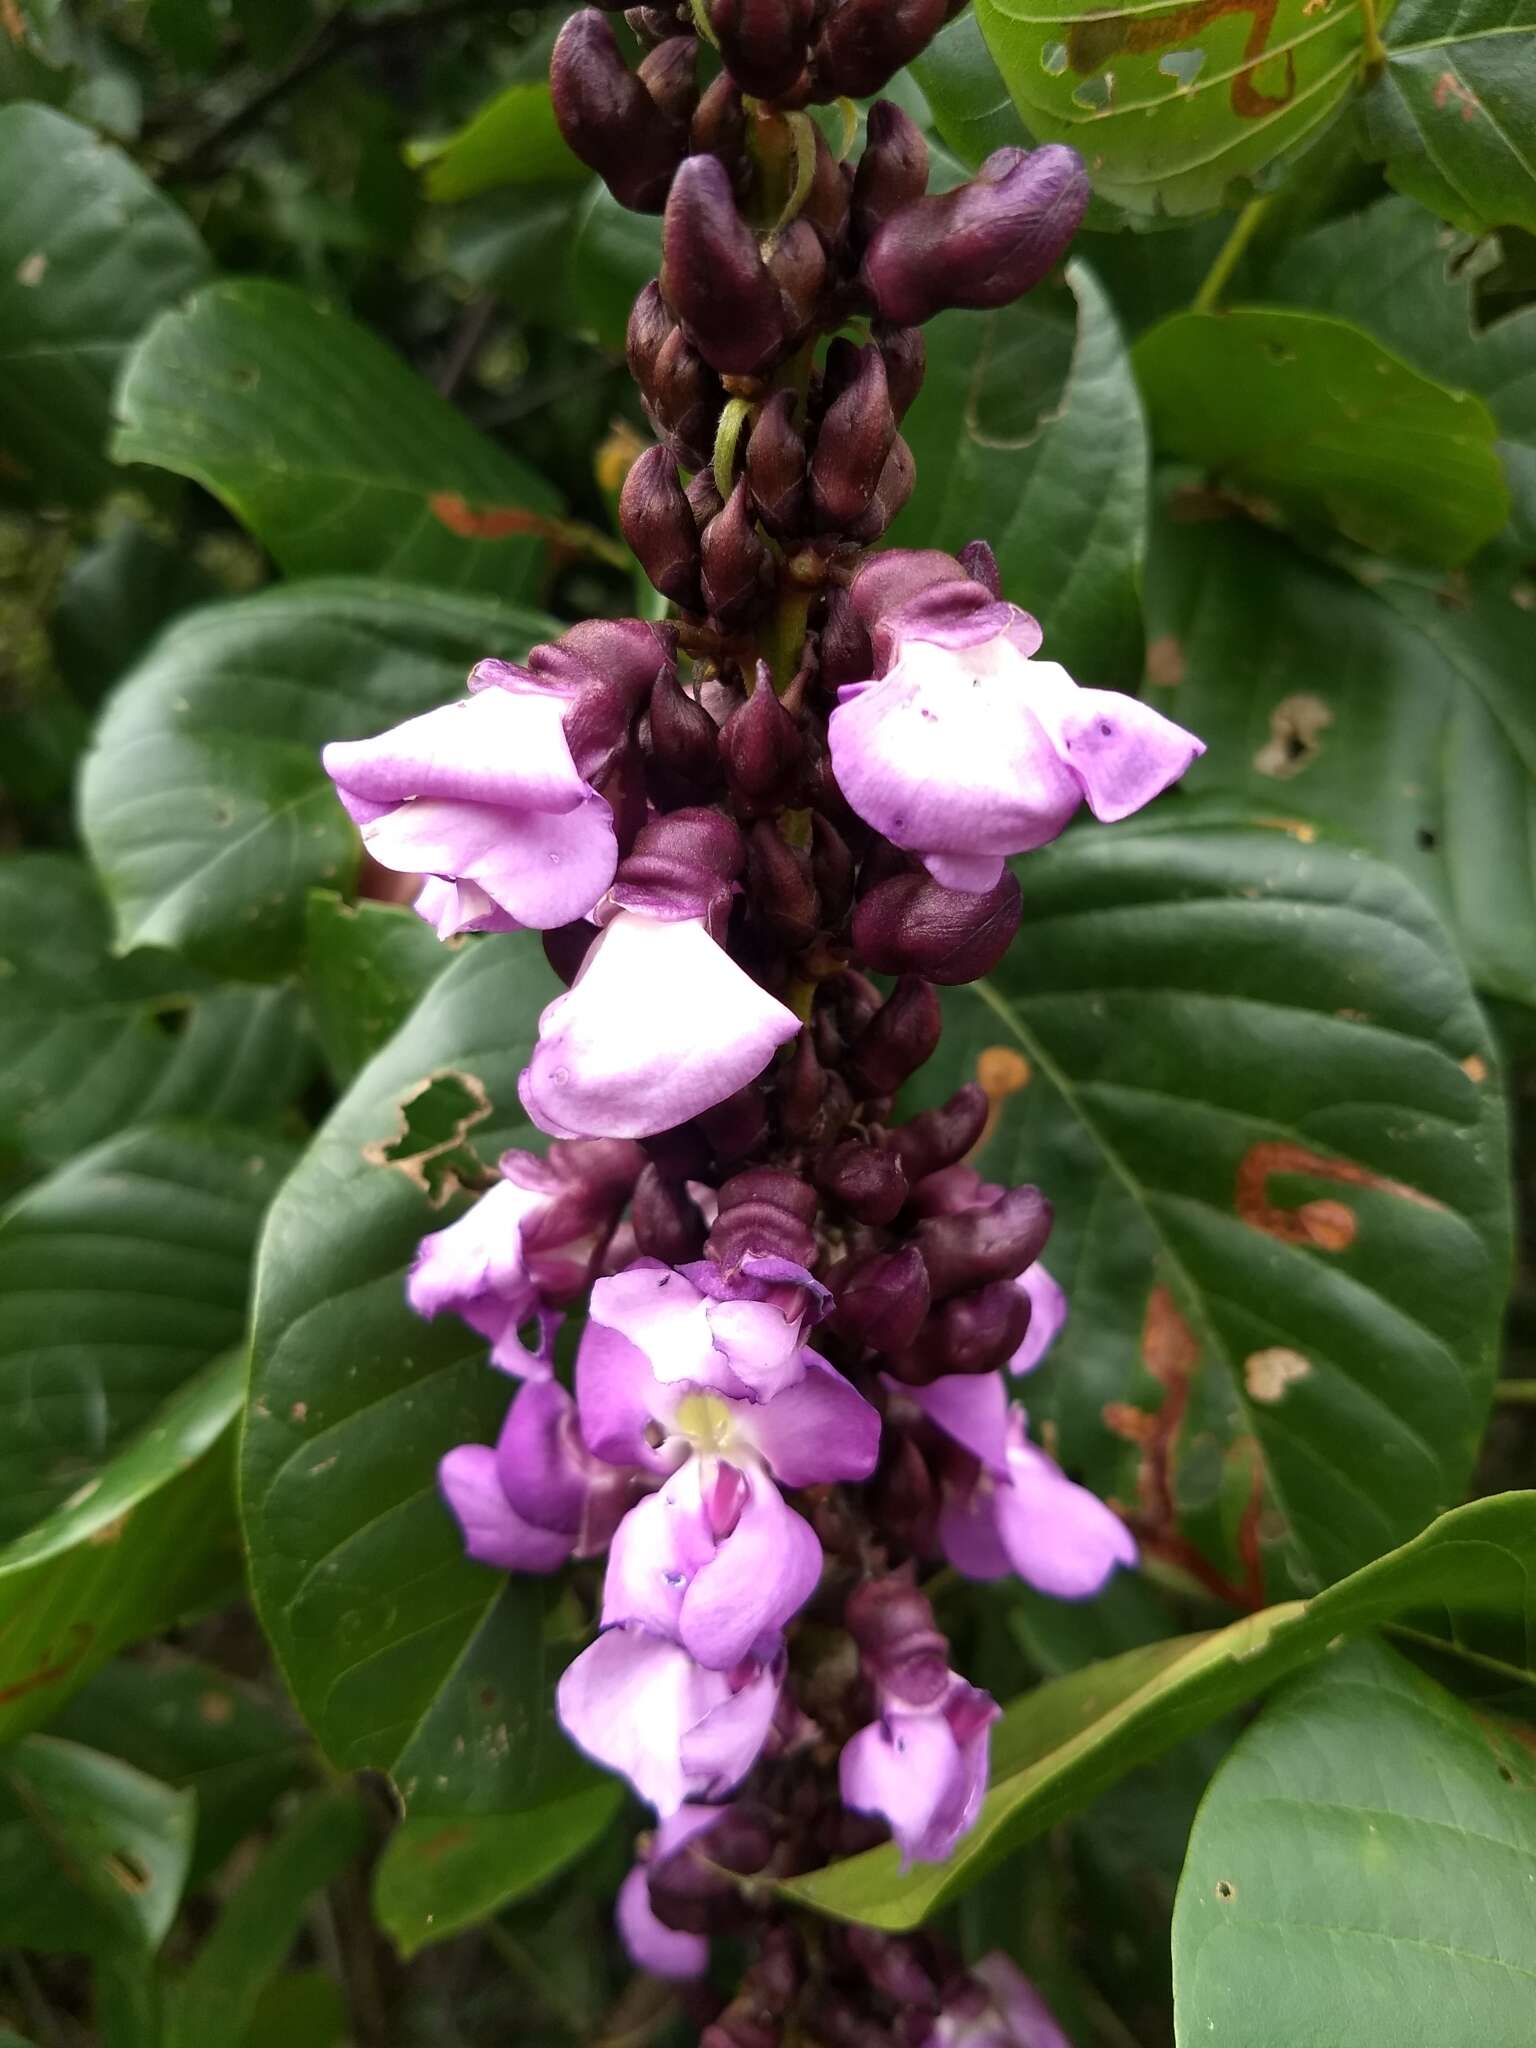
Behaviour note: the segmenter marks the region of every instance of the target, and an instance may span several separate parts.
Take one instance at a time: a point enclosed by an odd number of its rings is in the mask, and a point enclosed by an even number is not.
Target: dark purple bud
[[[660,212],[665,204],[669,186],[683,154],[685,140],[672,123],[658,119],[656,106],[638,77],[628,71],[610,27],[602,13],[591,7],[571,16],[560,33],[550,59],[550,81],[553,106],[562,135],[574,154],[601,176],[619,203],[635,211]]]
[[[931,1312],[910,1349],[886,1355],[885,1366],[892,1376],[908,1384],[925,1384],[948,1375],[994,1371],[1017,1351],[1027,1332],[1030,1316],[1029,1297],[1011,1280],[999,1280],[975,1291],[954,1296]]]
[[[648,399],[651,394],[651,381],[661,348],[675,328],[675,323],[662,298],[658,280],[652,279],[635,299],[629,319],[626,337],[626,358],[632,379]]]
[[[598,679],[580,692],[564,719],[565,737],[578,773],[595,787],[602,784],[618,769],[628,752],[635,705],[618,679]]]
[[[774,1843],[770,1815],[741,1802],[725,1808],[718,1820],[667,1856],[651,1864],[647,1879],[650,1902],[658,1920],[676,1930],[701,1934],[728,1933],[747,1924],[755,1912],[729,1874],[752,1875],[763,1869],[772,1855]]]
[[[774,237],[765,265],[780,293],[786,346],[794,346],[815,323],[828,274],[827,256],[815,227],[801,216]]]
[[[724,508],[724,503],[716,487],[711,466],[706,463],[695,475],[688,486],[686,492],[697,528],[701,536],[710,523]]]
[[[851,226],[860,247],[893,212],[926,193],[929,164],[927,141],[915,122],[893,102],[878,99],[868,112],[866,145],[855,174],[851,202]]]
[[[854,1044],[849,1076],[868,1098],[891,1096],[934,1054],[942,1028],[942,1011],[938,997],[927,981],[914,974],[904,974],[880,1009]]]
[[[840,833],[821,813],[815,813],[812,820],[812,871],[821,903],[823,920],[829,928],[835,929],[841,926],[851,906],[854,875],[853,857]]]
[[[666,433],[682,465],[707,470],[725,394],[717,377],[689,342],[681,327],[674,327],[659,349],[653,365],[647,395],[658,426]]]
[[[811,467],[812,498],[821,527],[834,530],[851,526],[870,504],[896,437],[896,420],[889,399],[885,366],[878,349],[871,344],[860,351],[858,374],[832,401],[818,427]]]
[[[721,1191],[721,1208],[708,1237],[707,1254],[729,1272],[748,1254],[776,1256],[810,1268],[816,1259],[818,1247],[812,1227],[818,1208],[816,1190],[783,1169],[761,1168],[734,1176]]]
[[[819,1134],[822,1126],[822,1107],[827,1095],[828,1077],[817,1056],[811,1032],[802,1032],[794,1043],[790,1057],[774,1076],[780,1126],[785,1136],[795,1142],[808,1140]]]
[[[614,0],[597,0],[607,12],[623,11],[628,25],[641,42],[652,45],[662,42],[675,35],[677,28],[676,6],[656,5],[644,5],[621,8]]]
[[[692,153],[714,155],[728,168],[739,162],[745,150],[747,127],[740,89],[728,73],[721,73],[702,93],[691,124],[690,139]]]
[[[753,908],[764,925],[786,949],[797,952],[810,943],[818,927],[820,909],[807,852],[790,846],[774,822],[764,819],[752,825],[747,836],[746,885]]]
[[[877,321],[870,331],[886,365],[888,391],[893,412],[899,423],[921,390],[926,370],[926,346],[920,327],[896,327]]]
[[[820,2048],[890,2048],[889,2028],[884,2021],[870,2018],[866,2004],[839,1993],[822,1990],[816,1998],[816,2038]]]
[[[853,915],[853,941],[857,952],[873,971],[887,973],[916,972],[943,986],[961,985],[987,974],[1005,954],[1022,918],[1018,880],[1008,871],[985,896],[944,889],[925,873],[903,875],[884,881],[862,898]]]
[[[759,1145],[767,1131],[767,1106],[761,1088],[754,1082],[724,1101],[701,1113],[694,1121],[706,1136],[717,1158],[725,1164],[746,1157]]]
[[[812,0],[708,0],[707,11],[725,66],[744,92],[762,100],[777,100],[793,92],[806,63],[807,45],[814,9]]]
[[[781,1924],[768,1926],[760,1936],[758,1956],[750,1971],[752,1989],[763,2007],[771,2014],[785,2014],[798,1995],[804,1978],[804,1955],[800,1938],[794,1928]]]
[[[993,152],[970,182],[947,194],[918,199],[891,216],[874,235],[865,256],[864,276],[882,317],[899,324],[920,324],[946,308],[994,309],[1006,306],[1038,284],[1062,258],[1080,223],[1092,190],[1081,158],[1069,146],[1050,144],[1030,152],[1012,146]]]
[[[842,1044],[849,1045],[858,1040],[876,1016],[886,999],[878,987],[863,974],[849,967],[824,984],[822,994],[833,1007]]]
[[[966,544],[959,552],[958,560],[968,576],[983,587],[995,599],[1000,599],[1002,594],[1000,570],[993,550],[986,540],[978,538]]]
[[[967,1083],[941,1105],[921,1113],[890,1133],[889,1144],[902,1160],[913,1187],[929,1176],[964,1158],[980,1140],[990,1112],[990,1101],[978,1083]]]
[[[767,1203],[806,1225],[813,1224],[820,1206],[814,1188],[797,1174],[780,1167],[759,1167],[736,1174],[719,1188],[717,1197],[719,1214],[724,1215],[752,1204]]]
[[[818,1186],[858,1221],[870,1225],[883,1225],[892,1221],[906,1202],[908,1191],[906,1175],[898,1155],[881,1147],[853,1139],[835,1146],[821,1158],[816,1169]]]
[[[665,597],[690,612],[699,612],[704,604],[700,582],[700,543],[692,512],[680,481],[674,456],[667,448],[658,445],[644,452],[629,469],[619,499],[619,523],[624,537],[652,584]]]
[[[652,819],[635,838],[634,857],[656,858],[684,863],[704,871],[720,882],[730,882],[740,874],[746,854],[742,835],[733,821],[719,810],[704,806],[684,808]]]
[[[751,428],[746,454],[746,474],[756,509],[768,531],[778,538],[802,530],[808,503],[806,487],[807,461],[804,439],[793,421],[797,403],[792,391],[776,391],[764,405]]]
[[[829,253],[838,252],[847,237],[850,214],[850,199],[853,173],[849,167],[838,162],[818,129],[815,135],[815,153],[812,182],[798,215],[816,229]]]
[[[658,675],[674,666],[677,634],[674,626],[631,619],[588,619],[568,628],[558,641],[535,646],[528,655],[527,666],[540,680],[577,693],[599,682],[616,688],[634,710],[645,701]]]
[[[911,496],[916,480],[916,466],[907,442],[898,434],[895,438],[874,492],[864,511],[848,528],[849,535],[868,545],[882,535]]]
[[[917,2007],[936,2012],[940,2002],[939,1991],[914,1942],[889,1936],[874,1929],[853,1925],[844,1930],[848,1949],[873,1988],[898,2007]]]
[[[920,54],[945,21],[947,0],[845,0],[828,10],[811,56],[818,96],[862,98],[878,93],[894,74]]]
[[[711,519],[701,534],[702,587],[709,610],[727,631],[745,624],[762,610],[772,590],[773,557],[753,521],[747,479],[739,478],[722,510]]]
[[[936,1518],[940,1503],[939,1491],[922,1451],[910,1435],[900,1434],[888,1426],[882,1441],[882,1465],[873,1485],[877,1526],[916,1553],[925,1554],[933,1544]]]
[[[794,719],[774,693],[766,665],[759,662],[755,687],[744,705],[728,719],[720,734],[721,753],[731,791],[749,807],[766,811],[777,807],[792,791],[801,766],[804,744]],[[737,485],[738,496],[744,494],[744,485]]]
[[[546,958],[552,969],[567,987],[573,983],[593,942],[599,935],[596,927],[583,918],[561,927],[545,930],[541,936]]]
[[[926,1269],[915,1246],[905,1245],[891,1252],[875,1253],[856,1261],[836,1285],[837,1306],[834,1324],[846,1337],[887,1357],[904,1350],[916,1337],[929,1311],[930,1293]]]
[[[857,1644],[864,1669],[876,1686],[887,1688],[897,1676],[924,1674],[936,1700],[948,1685],[948,1640],[936,1625],[930,1602],[916,1586],[908,1568],[879,1579],[865,1579],[849,1595],[844,1612],[845,1625]],[[919,1705],[919,1696],[903,1690],[904,1702]]]
[[[1049,1236],[1054,1212],[1039,1188],[1023,1186],[1009,1189],[989,1205],[928,1218],[919,1223],[914,1236],[929,1272],[932,1295],[936,1302],[997,1280],[1013,1279],[1041,1255]]]
[[[649,720],[652,755],[658,765],[679,782],[705,791],[711,788],[720,780],[717,728],[707,711],[684,691],[670,670],[659,676],[649,699]]]
[[[845,683],[870,680],[874,672],[874,655],[869,636],[847,590],[839,587],[829,593],[818,642],[821,681],[826,689],[834,690]]]
[[[685,145],[690,121],[698,101],[697,72],[698,43],[691,34],[671,36],[652,49],[641,62],[637,75],[660,115],[677,130],[679,138]]]
[[[638,1251],[674,1267],[702,1257],[706,1228],[704,1218],[680,1181],[663,1175],[654,1163],[647,1163],[635,1184],[631,1212]]]
[[[725,168],[711,155],[688,157],[673,179],[665,207],[661,282],[664,295],[701,355],[722,375],[749,376],[765,366],[779,353],[785,336],[779,292],[763,263],[754,234],[738,212]]]

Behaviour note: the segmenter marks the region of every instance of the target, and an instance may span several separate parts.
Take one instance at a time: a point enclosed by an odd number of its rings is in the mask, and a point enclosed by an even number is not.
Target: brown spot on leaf
[[[1334,722],[1334,712],[1324,700],[1310,693],[1303,692],[1290,695],[1275,705],[1270,714],[1270,737],[1254,754],[1253,765],[1257,772],[1278,779],[1289,779],[1301,773],[1321,752],[1321,733]]]
[[[1312,1370],[1311,1362],[1302,1354],[1292,1349],[1277,1346],[1266,1348],[1248,1355],[1243,1366],[1244,1385],[1250,1398],[1267,1406],[1280,1401],[1289,1385],[1308,1376]]]
[[[1028,1086],[1033,1074],[1029,1061],[1014,1049],[1006,1046],[987,1047],[979,1056],[977,1063],[977,1081],[990,1099],[997,1100],[1018,1092]]]
[[[1453,106],[1459,109],[1462,119],[1471,122],[1482,110],[1480,101],[1474,91],[1453,71],[1448,70],[1438,75],[1433,92],[1433,103],[1439,111]]]
[[[44,1653],[44,1660],[37,1669],[11,1684],[0,1688],[0,1706],[24,1697],[67,1675],[86,1654],[96,1634],[94,1625],[83,1622],[71,1623],[64,1649],[60,1650],[51,1645]]]
[[[1169,1290],[1159,1284],[1149,1294],[1141,1335],[1141,1355],[1147,1369],[1165,1388],[1186,1379],[1198,1361],[1199,1346],[1187,1321],[1177,1307]]]
[[[126,1512],[92,1530],[88,1539],[90,1545],[96,1547],[108,1547],[118,1542],[127,1526],[130,1517]]]
[[[1487,1080],[1489,1073],[1487,1062],[1479,1055],[1474,1053],[1469,1055],[1460,1062],[1462,1070],[1474,1084],[1480,1085]]]
[[[1170,688],[1178,686],[1185,678],[1187,667],[1183,646],[1180,640],[1173,634],[1164,634],[1153,640],[1147,647],[1145,665],[1146,681],[1158,687]]]
[[[18,264],[15,274],[16,282],[24,287],[32,288],[40,284],[47,271],[49,260],[45,251],[35,251],[27,256]]]
[[[235,1709],[233,1699],[228,1693],[211,1689],[200,1695],[198,1702],[198,1715],[204,1723],[211,1726],[221,1726],[227,1724],[233,1717]]]
[[[1311,845],[1317,841],[1317,828],[1307,821],[1283,817],[1266,817],[1255,818],[1253,823],[1260,828],[1282,831],[1304,845]]]
[[[416,1844],[416,1854],[423,1862],[434,1863],[471,1839],[472,1831],[466,1824],[456,1824],[445,1827]]]
[[[1328,1199],[1310,1200],[1291,1210],[1271,1201],[1267,1182],[1276,1173],[1303,1175],[1389,1194],[1424,1208],[1439,1210],[1444,1206],[1429,1195],[1350,1160],[1326,1156],[1289,1141],[1267,1141],[1252,1145],[1239,1166],[1233,1203],[1240,1221],[1279,1241],[1337,1253],[1353,1243],[1359,1225],[1355,1213],[1343,1202]]]
[[[461,1069],[438,1069],[398,1097],[395,1130],[389,1138],[370,1141],[360,1149],[366,1164],[397,1169],[426,1194],[432,1206],[441,1208],[458,1186],[473,1182],[481,1168],[466,1140],[468,1131],[491,1113],[492,1105],[482,1081]]]
[[[428,509],[435,519],[458,537],[470,539],[498,540],[516,536],[538,535],[546,531],[548,523],[541,515],[527,508],[504,506],[473,507],[462,495],[452,492],[436,492],[428,497]]]
[[[108,1852],[103,1861],[104,1867],[111,1878],[121,1889],[137,1896],[148,1890],[151,1882],[150,1874],[139,1860],[126,1851]]]
[[[307,1419],[308,1411],[308,1406],[306,1402],[299,1400],[293,1403],[290,1408],[290,1419],[296,1423],[302,1423]]]

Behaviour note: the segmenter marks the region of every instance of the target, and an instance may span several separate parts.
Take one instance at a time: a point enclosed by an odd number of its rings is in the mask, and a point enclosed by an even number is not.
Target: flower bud
[[[913,1552],[926,1555],[934,1546],[936,1518],[940,1503],[939,1491],[922,1451],[911,1436],[888,1427],[888,1434],[882,1440],[882,1464],[874,1484],[874,1504],[878,1527]]]
[[[928,1313],[931,1298],[926,1268],[916,1246],[904,1245],[891,1252],[872,1254],[854,1263],[846,1276],[836,1283],[835,1327],[849,1339],[888,1357],[902,1351],[914,1341]]]
[[[914,1941],[893,1937],[871,1928],[855,1925],[844,1929],[845,1944],[872,1987],[895,2006],[937,2011],[940,2001],[938,1986],[926,1966]]]
[[[858,1221],[870,1225],[882,1225],[892,1221],[907,1201],[908,1181],[899,1157],[892,1151],[857,1140],[848,1140],[823,1155],[816,1167],[817,1185]]]
[[[593,942],[599,935],[596,926],[585,918],[541,933],[543,951],[550,967],[567,988],[573,983]]]
[[[851,906],[854,880],[853,857],[840,832],[818,811],[812,817],[812,872],[821,902],[823,922],[834,930],[841,926]]]
[[[626,358],[632,379],[649,398],[655,364],[661,348],[675,328],[675,323],[662,298],[658,280],[652,279],[637,296],[630,313],[626,336]]]
[[[744,1158],[758,1146],[767,1130],[767,1108],[761,1089],[753,1082],[698,1114],[695,1120],[707,1138],[717,1158],[724,1163]]]
[[[698,100],[697,73],[698,44],[695,38],[690,35],[672,35],[652,49],[639,65],[637,74],[658,112],[677,131],[680,140],[686,140],[690,121]]]
[[[728,175],[718,159],[707,155],[687,158],[673,179],[665,207],[661,281],[664,294],[704,360],[723,375],[750,375],[766,366],[780,351],[784,338],[784,321],[778,290],[763,264],[755,236],[736,208]]]
[[[817,1056],[811,1033],[803,1031],[793,1046],[790,1056],[774,1077],[780,1127],[786,1137],[795,1142],[812,1140],[821,1134],[823,1104],[827,1096],[828,1077]]]
[[[819,1205],[814,1188],[784,1168],[755,1168],[732,1176],[719,1190],[719,1211],[706,1246],[708,1256],[728,1271],[750,1253],[778,1257],[808,1268],[815,1260],[818,1249],[813,1228]]]
[[[926,370],[926,345],[920,328],[892,326],[883,322],[874,322],[871,332],[886,367],[888,392],[893,412],[899,423],[921,390]]]
[[[892,101],[877,100],[868,113],[866,145],[855,174],[851,200],[851,228],[859,246],[863,246],[885,219],[901,207],[926,194],[929,163],[927,143],[916,123]]]
[[[707,461],[692,478],[686,491],[697,529],[701,536],[710,523],[724,508],[724,503],[715,484],[712,467]]]
[[[887,1359],[888,1370],[896,1377],[915,1385],[951,1375],[978,1374],[997,1370],[1015,1354],[1027,1334],[1031,1310],[1029,1298],[1012,1280],[998,1280],[974,1291],[957,1294],[931,1312],[909,1353]]]
[[[764,607],[772,587],[773,559],[752,519],[746,478],[739,478],[723,508],[704,529],[701,538],[702,586],[708,609],[727,631],[745,624]]]
[[[624,538],[655,588],[671,601],[691,612],[702,611],[703,599],[700,581],[700,544],[692,513],[678,476],[676,461],[667,447],[657,446],[648,449],[630,468],[619,497],[619,522]]]
[[[712,789],[720,778],[718,731],[712,719],[699,703],[686,694],[670,669],[658,676],[649,700],[649,726],[653,759],[662,770],[682,784],[702,790]]]
[[[948,308],[994,309],[1006,306],[1038,284],[1063,256],[1080,223],[1091,193],[1087,173],[1079,154],[1064,145],[1050,144],[1030,152],[1012,146],[993,152],[970,182],[949,193],[915,200],[889,217],[876,232],[865,255],[864,276],[882,318],[904,325],[921,323]]]
[[[801,766],[804,745],[796,722],[774,693],[766,664],[759,663],[755,687],[744,705],[730,716],[720,733],[720,748],[732,793],[750,807],[766,812],[779,806],[792,791]],[[745,484],[739,484],[733,498],[744,497]]]
[[[882,882],[863,896],[854,913],[852,941],[869,968],[882,973],[915,972],[943,986],[961,985],[987,974],[1003,957],[1018,928],[1022,913],[1019,884],[1007,870],[987,895],[947,890],[924,874],[904,874]]]
[[[967,1083],[941,1105],[922,1112],[892,1132],[889,1143],[903,1163],[910,1183],[916,1188],[928,1175],[934,1174],[964,1158],[979,1141],[986,1126],[990,1106],[988,1097],[978,1083]]]
[[[866,98],[880,91],[895,73],[920,54],[946,20],[946,0],[845,0],[828,10],[812,52],[812,70],[818,97]]]
[[[874,673],[874,654],[867,630],[847,590],[835,587],[829,594],[818,640],[818,653],[823,688],[833,692],[844,683],[867,680]]]
[[[720,73],[701,96],[690,127],[691,153],[714,155],[729,169],[741,160],[746,144],[746,117],[740,90],[729,73]]]
[[[721,883],[728,883],[741,873],[745,855],[744,841],[734,822],[719,810],[703,806],[680,809],[652,819],[635,839],[633,857],[668,859],[697,868]]]
[[[833,156],[823,135],[818,128],[815,132],[813,173],[810,188],[801,206],[799,217],[809,222],[816,230],[829,254],[838,252],[847,238],[850,216],[850,198],[853,172]]]
[[[784,345],[793,347],[815,323],[828,274],[828,260],[820,237],[810,221],[801,216],[774,236],[764,263],[779,292],[784,319]]]
[[[786,949],[797,951],[809,944],[817,929],[820,909],[808,854],[788,844],[775,823],[765,818],[752,825],[747,836],[747,888],[754,910],[764,925]]]
[[[688,340],[681,327],[674,327],[657,352],[646,391],[654,417],[683,465],[707,471],[724,397],[720,382]]]
[[[805,64],[814,8],[811,0],[708,0],[707,11],[725,66],[744,92],[770,102],[788,96],[798,83]]]
[[[895,438],[871,499],[863,512],[847,529],[851,537],[867,545],[881,536],[910,498],[916,481],[916,467],[908,443],[898,434]]]
[[[985,539],[977,538],[962,547],[957,559],[967,575],[982,586],[994,600],[1001,599],[1002,590],[1000,570],[993,550]]]
[[[574,154],[601,176],[619,203],[635,211],[661,212],[686,143],[673,124],[658,119],[656,106],[641,80],[628,70],[608,22],[598,10],[589,7],[572,16],[561,31],[550,57],[550,81],[553,107],[561,133]]]
[[[683,1185],[675,1179],[663,1175],[654,1163],[647,1162],[634,1186],[631,1213],[638,1252],[675,1267],[702,1257],[706,1228],[704,1218]]]
[[[1002,1279],[1013,1279],[1040,1256],[1049,1237],[1053,1214],[1050,1202],[1032,1185],[1009,1189],[988,1206],[928,1218],[919,1223],[913,1237],[923,1255],[934,1301]]]
[[[677,19],[675,6],[647,5],[620,7],[615,0],[596,0],[608,12],[623,11],[628,25],[639,41],[652,45],[663,42],[676,33]]]
[[[868,1098],[891,1096],[934,1054],[942,1028],[942,1013],[938,997],[927,981],[914,974],[904,974],[871,1022],[854,1044],[849,1076]]]
[[[806,490],[807,460],[804,440],[794,423],[796,400],[792,391],[776,391],[763,407],[752,426],[746,449],[746,473],[754,504],[765,527],[778,538],[800,531],[804,523],[808,503]]]
[[[821,527],[833,530],[850,526],[862,514],[873,497],[896,436],[896,423],[889,399],[885,367],[879,350],[871,344],[860,351],[857,375],[831,402],[818,427],[811,468],[812,498]]]
[[[929,1681],[935,1698],[944,1689],[949,1643],[936,1624],[930,1603],[913,1581],[909,1568],[883,1578],[863,1580],[848,1597],[844,1612],[845,1625],[857,1645],[865,1672],[878,1687],[887,1688],[896,1674],[929,1677],[928,1666],[937,1663]],[[916,1695],[903,1695],[915,1703]]]
[[[679,1931],[702,1934],[724,1934],[746,1925],[755,1912],[729,1874],[751,1875],[763,1869],[773,1852],[771,1820],[767,1813],[741,1804],[726,1807],[714,1824],[694,1835],[666,1857],[652,1862],[647,1879],[651,1908],[663,1925]]]

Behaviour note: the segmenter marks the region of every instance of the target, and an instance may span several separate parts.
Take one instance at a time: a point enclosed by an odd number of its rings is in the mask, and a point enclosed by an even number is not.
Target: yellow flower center
[[[733,1420],[729,1404],[717,1395],[693,1392],[681,1400],[676,1411],[675,1426],[677,1433],[688,1439],[696,1451],[722,1453],[728,1449],[733,1435]]]

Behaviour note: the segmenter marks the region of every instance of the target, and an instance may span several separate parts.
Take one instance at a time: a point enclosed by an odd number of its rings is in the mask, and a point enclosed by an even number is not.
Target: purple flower
[[[709,1805],[685,1805],[662,1821],[620,1888],[616,1905],[616,1923],[625,1948],[634,1966],[660,1978],[682,1982],[702,1976],[708,1967],[709,1943],[704,1936],[670,1928],[656,1916],[649,1897],[648,1872],[651,1865],[666,1859],[713,1825],[727,1809]]]
[[[1039,1364],[1064,1325],[1069,1310],[1064,1290],[1037,1260],[1014,1283],[1031,1303],[1031,1318],[1024,1340],[1008,1361],[1006,1369],[1017,1377],[1027,1374]]]
[[[606,1547],[632,1496],[631,1476],[590,1455],[582,1441],[571,1396],[554,1380],[538,1380],[521,1387],[510,1408],[495,1449],[471,1443],[451,1449],[439,1463],[439,1482],[446,1501],[459,1522],[469,1556],[499,1569],[535,1573],[551,1573],[570,1558],[596,1555]]]
[[[644,1161],[638,1149],[622,1142],[552,1145],[547,1161],[523,1151],[507,1151],[499,1161],[500,1181],[452,1225],[421,1240],[407,1283],[407,1297],[414,1310],[429,1320],[446,1311],[455,1313],[492,1344],[491,1363],[515,1375],[548,1376],[551,1305],[572,1300],[582,1288]],[[519,1328],[537,1316],[545,1325],[541,1350],[532,1353],[519,1339]]]
[[[946,888],[983,895],[999,883],[1005,857],[1040,847],[1059,835],[1084,799],[1099,820],[1118,821],[1143,806],[1185,772],[1204,745],[1143,703],[1115,692],[1080,688],[1059,665],[1031,660],[1043,638],[1034,620],[971,579],[947,556],[893,551],[863,569],[851,588],[853,602],[871,633],[876,668],[872,679],[843,685],[828,730],[836,782],[855,811],[896,845],[920,856],[933,878]]]
[[[974,1965],[965,1983],[950,1994],[922,2048],[1071,2048],[1071,2043],[1032,1984],[1002,1952],[993,1952]]]
[[[369,740],[330,743],[323,751],[324,765],[373,858],[386,868],[429,877],[415,905],[444,938],[465,931],[556,927],[586,916],[614,878],[618,849],[610,806],[578,772],[563,725],[571,700],[508,663],[484,662],[470,676],[471,696],[409,720]]]
[[[877,1688],[880,1716],[846,1743],[840,1761],[840,1790],[844,1805],[884,1816],[900,1849],[904,1868],[913,1861],[943,1861],[975,1821],[987,1786],[990,1727],[1000,1713],[991,1696],[925,1656],[897,1666]]]
[[[558,1717],[574,1742],[596,1761],[622,1774],[664,1820],[690,1799],[721,1799],[750,1771],[772,1726],[786,1665],[781,1640],[767,1637],[731,1672],[708,1669],[696,1662],[680,1644],[635,1625],[607,1628],[564,1672],[557,1688]]]
[[[1116,1567],[1137,1562],[1136,1542],[1117,1515],[1091,1491],[1071,1481],[1049,1455],[1028,1440],[1024,1409],[1009,1405],[1000,1373],[947,1376],[922,1387],[892,1387],[899,1396],[914,1404],[960,1447],[946,1474],[938,1534],[946,1558],[962,1574],[980,1581],[1015,1574],[1040,1592],[1062,1599],[1083,1599],[1098,1593]]]
[[[777,1048],[799,1032],[799,1019],[748,976],[712,937],[703,916],[662,917],[620,909],[588,952],[573,987],[545,1007],[532,1060],[520,1078],[518,1093],[536,1126],[558,1136],[646,1137],[674,1127],[731,1096],[764,1070]]]

